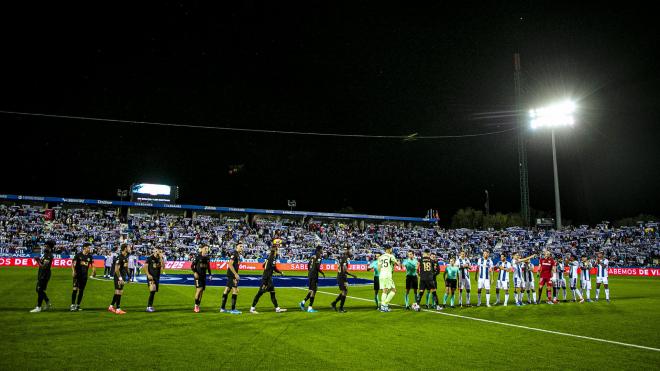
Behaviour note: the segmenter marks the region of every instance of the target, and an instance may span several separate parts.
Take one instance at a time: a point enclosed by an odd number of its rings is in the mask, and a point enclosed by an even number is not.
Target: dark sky
[[[606,11],[589,8],[546,9],[528,2],[508,2],[505,9],[455,9],[441,5],[414,8],[385,6],[382,2],[351,2],[346,5],[286,5],[240,1],[221,9],[196,3],[132,2],[82,8],[60,4],[4,10],[1,16],[2,67],[0,71],[1,110],[259,129],[383,135],[440,135],[473,134],[514,128],[513,52],[521,51],[524,109],[569,96],[580,106],[577,126],[556,135],[563,216],[577,223],[594,223],[645,212],[660,214],[660,128],[657,20],[646,9]],[[286,199],[296,199],[300,210],[335,211],[348,205],[363,213],[422,216],[427,208],[437,208],[445,221],[461,206],[483,207],[485,189],[490,190],[492,211],[510,212],[519,210],[518,165],[515,130],[486,137],[405,142],[400,140],[276,135],[0,115],[3,137],[0,153],[4,165],[0,193],[113,198],[116,189],[138,181],[180,185],[181,202],[242,207],[286,208]],[[528,143],[530,195],[532,208],[551,211],[554,207],[550,132],[531,132]],[[228,165],[245,164],[238,175],[228,175]]]

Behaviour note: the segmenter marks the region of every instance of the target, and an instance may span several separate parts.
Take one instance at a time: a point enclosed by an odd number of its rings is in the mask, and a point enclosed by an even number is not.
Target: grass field
[[[304,313],[296,306],[306,292],[297,288],[281,288],[276,291],[280,305],[289,309],[288,313],[274,314],[268,294],[263,296],[258,306],[259,316],[246,313],[257,289],[243,288],[237,300],[243,315],[220,314],[221,287],[208,287],[202,303],[202,313],[192,313],[194,287],[161,285],[155,300],[156,313],[144,313],[149,290],[142,284],[127,285],[121,307],[129,313],[121,317],[105,311],[113,295],[113,281],[89,280],[80,312],[70,313],[71,276],[69,270],[55,268],[47,292],[56,310],[37,314],[27,313],[36,305],[36,270],[27,268],[3,268],[0,272],[0,324],[2,331],[0,369],[220,369],[243,370],[266,369],[513,369],[657,369],[660,365],[660,278],[610,277],[612,302],[549,305],[454,309],[443,312],[409,312],[397,307],[390,313],[376,312],[371,286],[350,287],[345,314],[336,313],[328,306],[338,292],[336,288],[320,288],[315,305],[319,313]],[[403,294],[400,290],[393,303],[403,304]],[[404,277],[400,273],[396,277],[398,287],[403,287]]]

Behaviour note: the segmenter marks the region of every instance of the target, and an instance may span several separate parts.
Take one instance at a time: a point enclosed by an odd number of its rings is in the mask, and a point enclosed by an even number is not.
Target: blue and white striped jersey
[[[587,261],[585,262],[580,263],[581,273],[581,279],[585,281],[590,280],[590,270],[592,267],[591,261]]]
[[[576,260],[575,260],[570,263],[569,264],[569,278],[571,279],[575,278],[576,280],[578,277],[578,268],[580,267],[580,263]]]
[[[523,280],[524,270],[524,266],[523,268],[524,263],[520,263],[514,259],[513,258],[512,263],[514,271],[513,273],[514,279]]]
[[[598,270],[597,275],[598,278],[607,278],[608,276],[608,271],[609,263],[608,259],[602,259],[597,265]]]
[[[499,281],[508,281],[509,279],[509,271],[512,267],[510,262],[506,261],[500,261],[497,266],[499,267],[499,271],[498,278]]]
[[[529,282],[534,282],[534,264],[530,261],[525,264],[524,265],[524,281]]]
[[[489,259],[485,259],[482,257],[483,258],[479,258],[477,263],[478,269],[478,278],[481,279],[490,279],[490,272],[489,270],[493,268],[493,264],[492,259],[488,258]]]
[[[556,271],[555,276],[557,280],[563,280],[564,278],[565,269],[565,265],[563,261],[562,260],[558,260],[556,267]]]
[[[470,260],[467,258],[458,258],[455,264],[455,265],[459,267],[461,278],[469,280],[470,278],[470,273],[469,271],[471,264]],[[464,265],[468,266],[466,267],[468,268],[463,268]]]

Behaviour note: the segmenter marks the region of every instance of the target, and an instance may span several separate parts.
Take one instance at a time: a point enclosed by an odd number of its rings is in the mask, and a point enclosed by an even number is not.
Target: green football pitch
[[[55,309],[41,313],[28,313],[36,305],[36,270],[28,268],[1,268],[0,273],[0,316],[2,355],[0,369],[219,369],[242,370],[269,369],[514,369],[657,369],[660,365],[660,278],[610,277],[612,303],[602,301],[595,303],[561,303],[557,305],[500,306],[415,312],[406,311],[396,305],[391,313],[380,313],[374,307],[372,286],[350,286],[346,307],[348,313],[336,313],[329,306],[339,290],[335,287],[319,288],[315,305],[318,313],[303,313],[297,305],[307,292],[299,288],[279,288],[276,293],[281,307],[289,308],[287,313],[274,313],[269,296],[265,294],[258,304],[259,315],[247,313],[256,289],[243,287],[237,300],[241,315],[220,314],[221,287],[208,287],[199,314],[193,313],[194,287],[162,285],[155,299],[156,313],[145,313],[148,290],[145,284],[128,284],[122,299],[122,308],[129,313],[119,316],[106,311],[113,294],[113,281],[89,279],[81,312],[69,312],[71,293],[71,272],[65,269],[54,269],[47,292]],[[395,277],[399,290],[392,303],[403,305],[403,275],[398,273]],[[477,303],[474,289],[471,302]],[[368,279],[368,274],[357,274]]]

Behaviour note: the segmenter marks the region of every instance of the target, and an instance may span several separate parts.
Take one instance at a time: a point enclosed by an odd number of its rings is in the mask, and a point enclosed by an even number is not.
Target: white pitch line
[[[638,345],[603,339],[555,331],[519,325],[473,317],[428,310],[423,308],[423,311],[430,313],[454,317],[489,323],[518,328],[534,331],[554,334],[564,336],[577,338],[601,342],[624,346],[660,352],[660,348],[656,348]],[[367,299],[359,297],[347,296],[349,298],[365,301],[373,302],[373,299]],[[337,295],[337,293],[333,293],[321,291],[317,291],[317,292],[329,295]],[[391,304],[395,306],[401,306],[396,304]],[[302,289],[306,291],[308,289]]]

